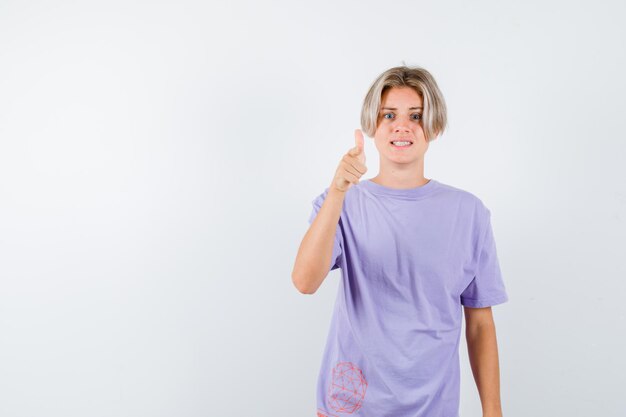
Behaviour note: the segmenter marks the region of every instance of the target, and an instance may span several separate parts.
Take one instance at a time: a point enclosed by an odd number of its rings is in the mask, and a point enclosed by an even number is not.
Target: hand
[[[355,147],[351,148],[342,158],[336,171],[332,184],[334,188],[341,192],[346,192],[348,188],[354,184],[358,184],[360,178],[367,170],[365,163],[364,142],[363,134],[360,129],[355,129]]]

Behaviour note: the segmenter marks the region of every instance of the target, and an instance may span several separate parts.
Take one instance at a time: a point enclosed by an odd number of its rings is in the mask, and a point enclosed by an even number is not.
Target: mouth
[[[400,139],[398,140],[390,141],[390,145],[391,144],[393,148],[397,148],[399,149],[406,148],[410,147],[413,143],[413,141],[406,139]]]

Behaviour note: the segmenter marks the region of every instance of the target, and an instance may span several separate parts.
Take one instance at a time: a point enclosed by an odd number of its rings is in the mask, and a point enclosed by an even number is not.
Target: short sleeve
[[[467,287],[463,291],[460,296],[462,305],[475,308],[492,306],[498,304],[508,301],[508,295],[502,277],[497,254],[496,245],[490,219],[491,215],[489,209],[486,209],[486,217],[484,221],[480,239],[478,241],[477,262],[474,277]]]
[[[331,262],[329,271],[334,270],[341,267],[342,259],[340,255],[342,254],[342,247],[341,242],[343,241],[341,229],[341,225],[339,223],[336,228],[331,258]],[[329,190],[327,188],[324,192],[314,199],[312,203],[313,207],[309,220],[309,224],[311,224],[317,215]]]

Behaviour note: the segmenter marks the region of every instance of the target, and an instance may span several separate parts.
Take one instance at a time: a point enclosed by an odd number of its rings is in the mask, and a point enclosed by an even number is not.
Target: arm
[[[361,131],[358,128],[355,132],[355,147],[351,148],[342,158],[336,171],[332,183],[321,207],[306,233],[299,247],[292,273],[292,282],[301,293],[308,294],[313,294],[319,287],[330,271],[333,244],[341,213],[346,192],[350,186],[358,183],[360,178],[367,170],[365,164],[364,139]]]
[[[477,308],[464,307],[466,326],[466,337],[471,368],[479,393],[484,417],[502,417],[500,395],[499,366],[496,332],[491,307]]]
[[[292,280],[297,289],[304,294],[313,294],[319,287],[329,273],[334,239],[340,216],[345,194],[331,186],[327,195],[316,217],[311,224],[304,237],[299,247],[292,273]]]

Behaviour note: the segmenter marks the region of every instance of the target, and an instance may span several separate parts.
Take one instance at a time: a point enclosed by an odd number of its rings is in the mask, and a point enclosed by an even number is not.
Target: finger
[[[364,144],[364,138],[362,133],[360,129],[355,129],[355,143],[360,152],[363,152]]]
[[[357,148],[359,149],[357,156],[360,162],[365,163],[366,155],[365,157],[364,144],[364,139],[362,131],[359,129],[355,129],[355,140],[357,144]]]
[[[360,155],[361,154],[361,150],[356,146],[354,147],[349,149],[349,150],[347,153],[347,155],[354,157],[356,157]]]
[[[344,171],[344,178],[351,183],[356,184],[359,182],[359,177],[355,175],[350,172],[346,171]]]
[[[347,161],[343,160],[345,161],[342,161],[342,167],[345,172],[348,172],[358,177],[359,177],[363,174],[357,170],[354,166]]]
[[[367,169],[365,165],[362,162],[361,163],[357,157],[346,155],[343,159],[346,163],[350,164],[354,169],[362,175],[363,174],[367,171]]]
[[[351,148],[348,153],[352,156],[359,156],[363,154],[364,152],[364,140],[363,135],[360,129],[356,129],[355,132],[355,147]]]

